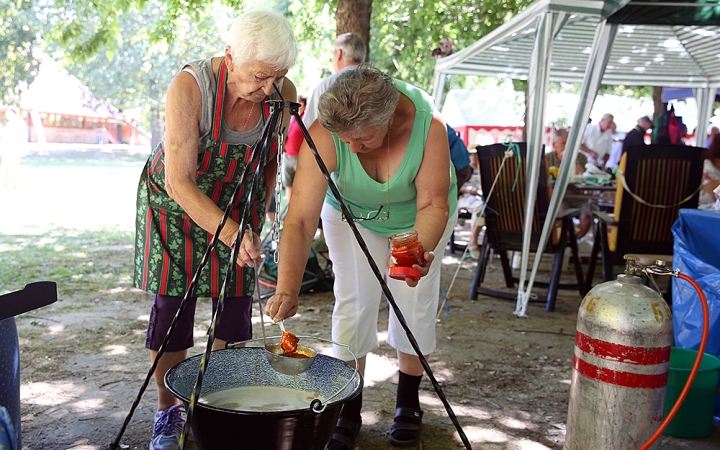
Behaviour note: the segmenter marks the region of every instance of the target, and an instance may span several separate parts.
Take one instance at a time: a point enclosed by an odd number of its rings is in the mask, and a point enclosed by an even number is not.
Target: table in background
[[[585,200],[592,205],[596,205],[601,211],[611,212],[613,211],[616,192],[616,184],[602,185],[592,185],[581,183],[572,183],[567,185],[567,189],[564,198],[569,200],[576,199],[580,199]]]

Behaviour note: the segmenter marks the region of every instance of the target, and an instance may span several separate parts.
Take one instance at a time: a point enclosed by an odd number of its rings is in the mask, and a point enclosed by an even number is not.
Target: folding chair
[[[485,223],[486,227],[485,236],[473,280],[469,298],[476,299],[479,293],[512,300],[516,300],[516,294],[489,289],[482,286],[489,262],[490,250],[500,255],[506,287],[514,289],[519,280],[513,276],[507,251],[523,251],[524,220],[526,205],[525,191],[526,179],[526,143],[515,143],[519,152],[506,160],[505,153],[508,148],[504,143],[478,147],[477,152],[479,161],[482,190],[486,197]],[[544,298],[547,312],[554,310],[558,288],[577,288],[580,295],[584,295],[583,273],[578,254],[578,248],[572,216],[577,214],[578,210],[565,210],[557,216],[562,225],[553,232],[545,251],[554,255],[550,282],[535,282],[539,286],[548,286],[548,293]],[[533,222],[527,225],[532,228],[530,251],[536,252],[548,209],[549,187],[545,158],[541,156],[541,167],[536,193]],[[577,284],[560,284],[560,279],[565,250],[569,246],[571,250],[571,260],[574,265]],[[518,154],[522,163],[518,164]]]
[[[613,265],[624,265],[623,257],[627,254],[648,255],[643,259],[651,262],[657,259],[664,259],[671,267],[673,250],[673,237],[671,229],[678,217],[678,211],[682,208],[697,208],[703,172],[703,162],[706,149],[691,146],[657,144],[629,148],[621,158],[613,215],[609,215],[599,211],[593,211],[595,219],[594,243],[591,253],[585,285],[588,291],[592,285],[598,253],[602,255],[603,281],[614,280]]]

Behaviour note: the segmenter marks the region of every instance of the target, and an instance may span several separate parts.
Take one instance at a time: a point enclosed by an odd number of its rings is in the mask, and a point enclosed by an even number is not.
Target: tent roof
[[[553,81],[582,83],[598,22],[605,18],[611,23],[619,23],[617,35],[613,44],[603,80],[603,84],[617,84],[692,87],[703,87],[720,84],[720,0],[645,0],[621,1],[538,0],[505,24],[463,50],[436,62],[436,73],[489,76],[527,79],[536,31],[536,20],[539,15],[548,11],[569,13],[567,21],[557,34],[552,49],[550,77]],[[668,19],[672,23],[691,23],[691,25],[667,25]]]

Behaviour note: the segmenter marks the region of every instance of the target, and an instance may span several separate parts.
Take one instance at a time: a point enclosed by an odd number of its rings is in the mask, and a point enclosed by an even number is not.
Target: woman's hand
[[[290,293],[280,292],[282,293],[277,293],[270,298],[266,304],[265,309],[265,313],[276,323],[286,319],[295,315],[298,308],[298,296]]]
[[[255,264],[262,262],[262,257],[260,253],[260,246],[261,242],[258,234],[250,231],[251,230],[246,230],[241,243],[236,263],[241,266],[255,267]]]
[[[424,252],[425,264],[421,265],[415,264],[412,267],[420,271],[420,279],[428,274],[431,262],[434,260],[434,252]],[[408,277],[404,281],[411,287],[416,287],[420,280],[414,280]],[[388,260],[388,267],[390,268],[396,266],[392,257]]]
[[[425,265],[421,265],[415,264],[411,267],[418,269],[421,273],[421,278],[427,275],[429,271],[430,266],[434,258],[434,252],[424,252]],[[416,287],[420,280],[414,280],[410,278],[406,278],[405,280],[408,286],[412,287]]]

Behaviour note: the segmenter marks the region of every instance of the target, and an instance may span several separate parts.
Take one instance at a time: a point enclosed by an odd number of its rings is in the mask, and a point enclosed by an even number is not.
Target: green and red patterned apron
[[[148,159],[139,182],[137,200],[134,283],[135,287],[151,293],[174,296],[184,296],[201,259],[213,235],[198,226],[168,194],[165,185],[164,143],[160,142]],[[242,144],[229,144],[220,140],[227,71],[225,59],[218,70],[214,112],[210,136],[206,144],[206,151],[198,154],[196,182],[199,189],[224,211],[252,155],[252,147]],[[224,280],[230,256],[230,249],[219,240],[199,277],[197,285],[192,295],[198,297],[218,297]],[[232,264],[236,271],[226,291],[226,297],[251,296],[255,279],[251,267],[240,268],[237,264]],[[257,194],[252,201],[249,223],[258,234],[265,217],[265,201],[264,171],[260,169]],[[251,188],[252,177],[248,176],[234,202],[229,217],[239,224],[246,197]],[[263,166],[271,160],[277,150],[274,142],[272,153],[262,161]],[[270,112],[266,102],[262,111],[264,123]]]

